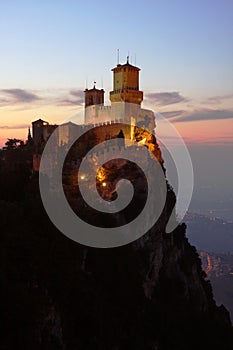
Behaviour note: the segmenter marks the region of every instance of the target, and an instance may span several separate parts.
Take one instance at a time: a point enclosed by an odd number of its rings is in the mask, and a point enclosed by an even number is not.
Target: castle
[[[85,124],[94,124],[120,120],[124,123],[133,126],[137,126],[144,127],[151,131],[155,129],[154,115],[153,111],[141,108],[141,104],[143,100],[143,92],[139,90],[139,74],[140,68],[137,67],[130,64],[127,57],[127,61],[124,65],[119,64],[114,68],[112,69],[113,73],[113,91],[110,92],[110,96],[111,106],[104,106],[104,89],[96,89],[95,84],[92,89],[85,89]]]
[[[124,64],[118,64],[113,70],[113,89],[110,93],[111,106],[104,105],[104,95],[105,91],[102,89],[97,89],[95,83],[92,89],[87,89],[84,91],[85,97],[85,106],[84,125],[78,125],[71,122],[63,124],[59,127],[59,136],[57,141],[59,146],[64,145],[69,143],[69,141],[76,132],[78,128],[82,128],[109,124],[120,123],[130,125],[130,135],[125,135],[133,140],[135,127],[136,126],[144,128],[153,133],[155,126],[155,122],[154,111],[142,108],[141,104],[143,100],[143,92],[139,90],[139,76],[140,68],[134,66],[129,63],[129,59],[127,56],[127,62]],[[32,122],[32,134],[34,145],[37,146],[42,142],[46,142],[51,134],[56,129],[57,125],[52,125],[41,119]]]

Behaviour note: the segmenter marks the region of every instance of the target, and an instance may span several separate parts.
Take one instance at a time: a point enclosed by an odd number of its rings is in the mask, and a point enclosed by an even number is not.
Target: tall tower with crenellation
[[[119,102],[125,102],[140,105],[143,99],[143,92],[139,90],[139,74],[140,68],[134,66],[129,63],[129,57],[127,57],[127,61],[124,65],[119,64],[114,68],[112,69],[113,73],[113,91],[110,92],[110,100],[112,103]]]
[[[93,89],[85,89],[85,124],[95,124],[93,125],[104,123],[115,122],[119,121],[132,126],[132,131],[134,126],[138,126],[143,127],[152,132],[155,127],[154,111],[142,108],[141,104],[143,100],[143,93],[139,88],[139,76],[140,68],[136,67],[129,63],[129,58],[128,56],[125,64],[119,64],[114,68],[112,69],[113,73],[113,89],[110,93],[111,106],[104,106],[104,90],[96,88],[95,83]]]

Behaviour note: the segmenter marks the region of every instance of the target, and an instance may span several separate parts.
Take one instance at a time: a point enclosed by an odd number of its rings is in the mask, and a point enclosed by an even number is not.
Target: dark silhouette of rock
[[[130,244],[118,248],[106,249],[89,248],[78,244],[65,237],[53,226],[44,210],[39,194],[37,174],[28,174],[23,184],[26,194],[19,199],[0,197],[1,229],[0,241],[1,286],[0,290],[2,335],[0,348],[6,350],[18,349],[49,350],[78,350],[100,349],[105,350],[160,350],[233,349],[233,333],[228,311],[223,306],[217,307],[213,298],[212,289],[201,266],[201,261],[195,248],[190,245],[185,235],[186,228],[185,224],[180,225],[170,234],[165,234],[165,227],[176,201],[175,194],[169,186],[166,205],[158,222],[140,239]],[[88,216],[88,207],[82,214]]]

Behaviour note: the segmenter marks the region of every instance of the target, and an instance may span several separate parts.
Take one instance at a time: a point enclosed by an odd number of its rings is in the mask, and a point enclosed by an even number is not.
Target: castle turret
[[[85,95],[85,108],[94,105],[103,105],[104,103],[104,90],[102,89],[96,89],[95,83],[94,81],[94,85],[92,89],[87,89],[84,91]]]
[[[139,74],[140,68],[134,66],[129,63],[129,59],[127,56],[127,62],[123,65],[119,64],[114,68],[112,69],[113,73],[113,91],[110,92],[110,98],[111,102],[126,102],[141,105],[143,98],[143,92],[139,90]]]
[[[32,122],[32,129],[33,141],[36,146],[41,140],[42,139],[44,139],[44,130],[49,124],[49,123],[41,119],[35,120],[37,121]]]

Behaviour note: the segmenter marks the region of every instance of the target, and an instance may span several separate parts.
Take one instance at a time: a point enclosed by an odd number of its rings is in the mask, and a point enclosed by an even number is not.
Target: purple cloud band
[[[0,89],[0,106],[2,107],[19,105],[21,104],[26,105],[30,105],[38,103],[45,105],[51,105],[51,104],[59,106],[81,106],[84,101],[84,95],[82,90],[74,89],[66,91],[64,90],[55,89],[52,91],[38,91],[36,92],[28,90],[22,89],[18,89],[12,88],[14,89]]]

